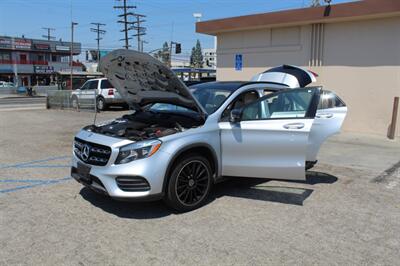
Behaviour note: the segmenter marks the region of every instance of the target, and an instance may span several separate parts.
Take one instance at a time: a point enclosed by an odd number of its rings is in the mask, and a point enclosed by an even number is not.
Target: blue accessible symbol
[[[235,57],[235,70],[237,71],[241,71],[243,66],[243,58],[242,54],[236,54]]]

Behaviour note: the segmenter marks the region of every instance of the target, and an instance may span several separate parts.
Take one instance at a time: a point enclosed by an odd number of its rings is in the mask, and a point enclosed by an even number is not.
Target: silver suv
[[[85,126],[75,137],[71,175],[79,182],[99,192],[118,199],[164,199],[167,204],[179,211],[188,211],[203,205],[214,183],[230,176],[293,180],[305,180],[305,170],[315,165],[319,147],[327,137],[339,131],[348,108],[335,94],[319,87],[289,88],[295,86],[305,86],[316,79],[309,72],[292,66],[282,66],[262,73],[251,82],[213,82],[196,85],[188,88],[163,64],[147,54],[125,50],[115,50],[101,60],[100,69],[133,109],[133,113],[103,124]]]

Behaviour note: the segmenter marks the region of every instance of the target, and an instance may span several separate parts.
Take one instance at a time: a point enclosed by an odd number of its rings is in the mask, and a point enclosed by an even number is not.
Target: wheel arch
[[[192,153],[204,155],[210,162],[213,174],[213,181],[215,182],[218,175],[219,164],[217,155],[215,151],[210,144],[206,143],[194,143],[196,144],[191,144],[184,147],[179,150],[174,154],[169,162],[166,170],[164,179],[163,184],[163,192],[165,192],[166,187],[169,181],[172,170],[174,165],[178,159],[186,154],[190,154]]]

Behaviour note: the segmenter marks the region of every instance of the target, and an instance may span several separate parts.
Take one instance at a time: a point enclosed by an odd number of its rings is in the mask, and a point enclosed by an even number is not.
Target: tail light
[[[113,89],[109,89],[108,92],[109,97],[110,95],[114,95],[114,90]]]
[[[313,77],[317,77],[316,78],[320,76],[316,73],[310,70],[307,70],[315,76]]]

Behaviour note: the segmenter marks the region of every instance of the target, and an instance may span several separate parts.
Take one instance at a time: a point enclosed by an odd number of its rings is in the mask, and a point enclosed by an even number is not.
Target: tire
[[[76,96],[72,96],[71,103],[71,104],[74,109],[77,109],[79,106],[79,102],[77,97]]]
[[[206,202],[213,184],[212,177],[212,172],[209,161],[203,156],[195,154],[190,154],[182,160],[177,162],[173,167],[170,178],[167,184],[165,202],[172,208],[180,212],[187,212],[199,208]]]
[[[107,109],[107,106],[105,101],[104,98],[100,97],[98,99],[97,97],[96,105],[97,105],[96,107],[98,111],[103,111]]]

